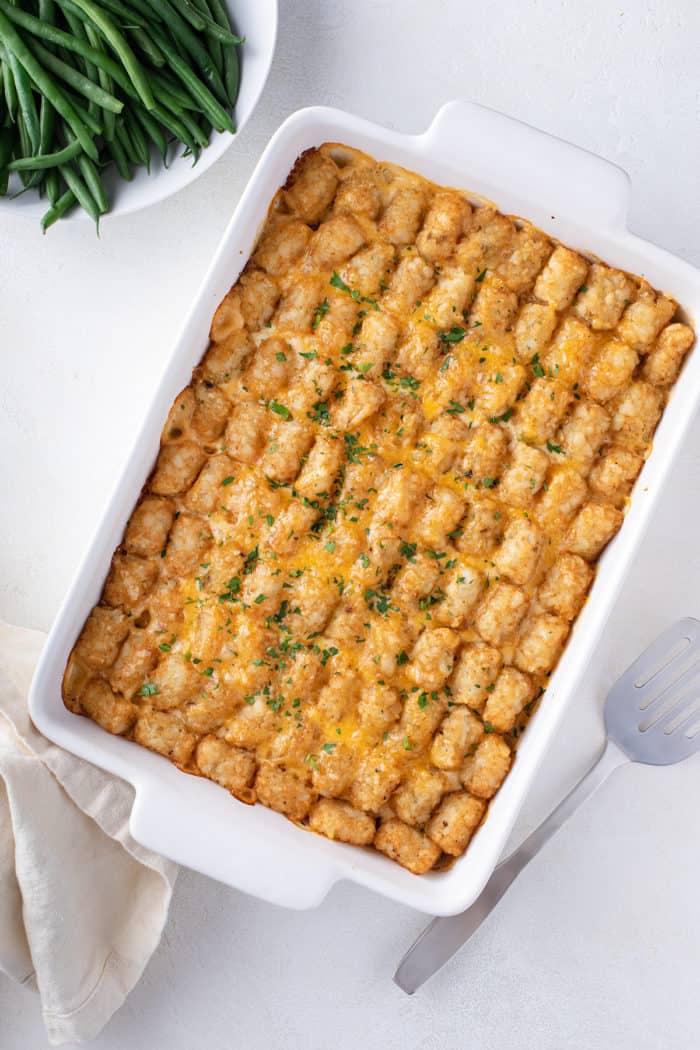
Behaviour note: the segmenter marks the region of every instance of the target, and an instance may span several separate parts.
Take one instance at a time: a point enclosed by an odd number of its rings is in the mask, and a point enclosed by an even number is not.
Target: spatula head
[[[605,709],[605,718],[608,735],[632,760],[655,765],[673,764],[700,750],[700,620],[685,618],[672,625],[649,646],[616,682],[608,696]]]

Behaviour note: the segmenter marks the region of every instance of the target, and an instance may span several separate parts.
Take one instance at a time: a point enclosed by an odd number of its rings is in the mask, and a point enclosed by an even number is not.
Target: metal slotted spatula
[[[653,765],[674,765],[700,750],[700,620],[686,618],[676,623],[657,638],[612,686],[605,705],[606,746],[590,770],[549,816],[511,855],[499,864],[481,894],[466,911],[456,916],[433,919],[402,959],[393,979],[407,994],[412,994],[464,945],[490,913],[520,872],[585,799],[591,795],[617,766],[629,761]]]

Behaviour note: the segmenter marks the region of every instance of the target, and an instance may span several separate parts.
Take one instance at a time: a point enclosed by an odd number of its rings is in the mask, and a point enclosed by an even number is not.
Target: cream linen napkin
[[[49,1041],[53,1044],[89,1039],[100,1031],[137,982],[160,939],[166,918],[177,869],[176,865],[142,848],[130,836],[128,826],[134,791],[128,784],[65,752],[42,737],[29,721],[26,700],[32,673],[45,638],[44,634],[0,624],[0,972],[38,991]]]

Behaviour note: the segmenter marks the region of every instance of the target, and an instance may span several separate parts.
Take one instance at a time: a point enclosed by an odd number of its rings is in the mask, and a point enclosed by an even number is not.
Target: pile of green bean
[[[232,32],[224,0],[14,0],[0,0],[0,195],[13,193],[12,173],[19,175],[19,193],[34,188],[48,201],[42,224],[44,231],[78,204],[96,221],[110,208],[103,171],[111,165],[122,179],[131,180],[136,166],[150,167],[153,146],[166,164],[170,142],[179,141],[195,163],[213,130],[235,132],[232,116],[239,85],[238,45],[244,42]]]

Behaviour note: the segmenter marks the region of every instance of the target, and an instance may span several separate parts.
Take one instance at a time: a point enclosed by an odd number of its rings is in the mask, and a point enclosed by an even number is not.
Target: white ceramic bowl
[[[159,384],[122,476],[115,479],[115,488],[90,549],[52,629],[32,684],[28,708],[37,727],[55,743],[131,782],[137,791],[130,826],[133,837],[145,846],[240,889],[277,904],[301,909],[318,904],[336,881],[349,879],[432,915],[455,914],[471,904],[494,869],[530,785],[555,736],[562,715],[571,701],[590,702],[584,690],[589,662],[700,398],[700,351],[691,352],[655,436],[653,450],[640,475],[624,525],[603,556],[594,586],[543,699],[520,743],[514,766],[465,854],[447,871],[415,876],[377,852],[334,842],[300,829],[269,808],[241,804],[213,782],[182,773],[167,760],[68,712],[61,701],[61,680],[68,655],[92,606],[98,600],[113,552],[156,457],[163,420],[206,348],[212,313],[247,261],[272,197],[302,151],[327,141],[342,142],[380,158],[415,170],[438,183],[462,187],[497,202],[505,212],[527,217],[555,238],[647,278],[655,286],[673,293],[687,310],[691,323],[700,322],[700,271],[631,233],[625,227],[630,184],[624,172],[601,158],[503,115],[459,100],[443,106],[426,132],[413,136],[389,130],[334,109],[311,107],[288,118],[270,141],[227,228]]]
[[[181,156],[184,148],[179,144],[172,146],[166,168],[154,150],[150,175],[142,168],[136,169],[132,182],[125,182],[107,174],[105,181],[111,203],[110,211],[100,222],[110,221],[114,216],[136,211],[165,199],[196,179],[232,146],[255,109],[269,74],[275,47],[278,25],[278,0],[225,0],[232,26],[239,35],[245,38],[245,43],[239,50],[241,65],[240,90],[234,113],[237,135],[214,132],[207,148],[203,150],[196,165],[191,158]],[[0,197],[0,209],[22,214],[39,222],[49,205],[32,190],[15,198]],[[61,221],[93,221],[81,209],[77,208]]]

